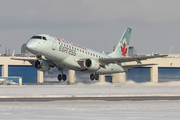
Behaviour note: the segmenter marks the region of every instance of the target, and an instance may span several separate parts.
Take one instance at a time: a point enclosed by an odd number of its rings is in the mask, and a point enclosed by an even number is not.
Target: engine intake
[[[91,71],[97,71],[100,67],[99,63],[95,60],[93,59],[86,59],[84,62],[84,67]]]
[[[48,63],[44,60],[40,61],[41,60],[37,60],[36,62],[35,60],[34,66],[37,70],[42,71],[46,71],[50,69],[50,67]]]

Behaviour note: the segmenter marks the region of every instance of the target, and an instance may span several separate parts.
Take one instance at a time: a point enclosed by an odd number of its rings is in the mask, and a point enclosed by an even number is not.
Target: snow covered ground
[[[125,83],[112,84],[110,83],[100,83],[86,84],[78,83],[80,84],[70,85],[32,85],[14,86],[16,85],[10,86],[1,86],[0,89],[0,97],[5,96],[26,96],[47,95],[45,96],[52,95],[99,95],[146,95],[180,95],[180,82],[157,83],[135,83],[132,81],[128,81]]]
[[[3,119],[22,120],[61,120],[59,119],[66,120],[120,120],[179,120],[180,116],[179,111],[180,113],[180,101],[118,101],[65,101],[59,101],[55,102],[1,102],[0,105],[0,119],[5,120]]]
[[[27,120],[25,119],[42,120],[51,120],[55,119],[76,120],[96,120],[94,119],[103,120],[118,120],[122,119],[131,120],[152,120],[156,119],[171,120],[180,120],[180,101],[170,101],[166,100],[162,101],[118,101],[82,100],[75,100],[73,101],[65,101],[43,102],[16,102],[18,101],[10,102],[0,102],[0,119]],[[180,95],[180,82],[158,83],[135,83],[132,81],[127,81],[126,83],[120,84],[101,83],[87,84],[63,85],[41,85],[9,86],[0,86],[0,97],[5,96],[21,96],[44,95],[110,95],[108,94],[117,95]]]

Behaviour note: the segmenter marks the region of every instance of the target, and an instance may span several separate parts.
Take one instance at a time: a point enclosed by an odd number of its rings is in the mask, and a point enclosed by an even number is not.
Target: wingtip
[[[12,54],[12,58],[14,58],[15,50],[14,50]]]
[[[172,46],[167,54],[168,56],[173,48],[173,46]]]

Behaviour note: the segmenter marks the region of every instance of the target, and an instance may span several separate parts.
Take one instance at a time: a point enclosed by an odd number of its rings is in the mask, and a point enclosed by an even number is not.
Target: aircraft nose
[[[31,40],[26,43],[26,48],[28,51],[32,51],[34,49],[34,45],[32,41]]]

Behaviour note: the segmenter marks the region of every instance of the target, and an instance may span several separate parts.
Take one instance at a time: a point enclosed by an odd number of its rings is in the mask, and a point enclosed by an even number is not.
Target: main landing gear
[[[59,72],[60,70],[62,74],[59,74],[58,76],[58,80],[61,81],[61,80],[66,81],[67,77],[66,74],[63,74],[63,68],[58,68]]]
[[[58,76],[58,80],[61,81],[61,80],[66,81],[67,77],[66,74],[61,74],[63,75],[59,74]]]
[[[95,74],[97,73],[93,74],[90,74],[90,78],[93,82],[94,78],[95,80],[99,80],[99,74]]]

